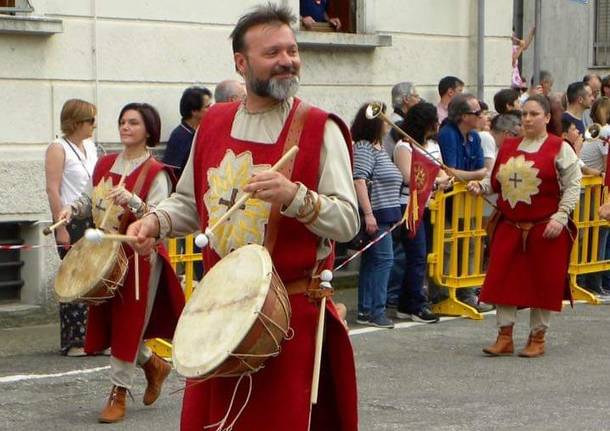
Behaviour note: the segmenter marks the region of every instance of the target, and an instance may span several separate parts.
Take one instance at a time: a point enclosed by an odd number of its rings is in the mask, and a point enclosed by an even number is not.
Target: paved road
[[[601,431],[610,429],[610,307],[578,304],[574,310],[567,309],[553,318],[547,356],[532,360],[515,357],[485,358],[480,349],[494,337],[494,315],[488,315],[484,321],[450,319],[434,325],[404,324],[393,330],[360,331],[355,325],[352,338],[356,353],[359,386],[361,430],[436,430],[440,431],[515,430],[556,431],[560,430]],[[117,425],[98,425],[95,420],[109,389],[107,378],[107,358],[62,358],[54,352],[59,329],[54,325],[0,331],[0,429],[13,430],[172,430],[178,428],[181,395],[169,393],[182,387],[181,378],[173,373],[161,399],[152,408],[141,405],[144,383],[143,375],[139,372],[134,393],[136,403],[129,403],[127,421]],[[520,348],[527,335],[527,312],[522,312],[515,339]],[[46,374],[42,379],[32,376]],[[64,375],[76,370],[76,374]]]

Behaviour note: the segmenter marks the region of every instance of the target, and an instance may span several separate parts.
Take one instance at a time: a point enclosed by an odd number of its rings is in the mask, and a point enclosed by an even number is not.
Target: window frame
[[[590,62],[591,68],[605,69],[610,68],[610,25],[606,26],[601,26],[605,28],[605,37],[603,40],[599,38],[599,31],[600,25],[598,12],[603,2],[605,2],[606,18],[607,23],[610,24],[610,0],[595,0],[591,8],[590,18],[591,20],[591,39]],[[600,51],[604,50],[605,61],[601,64],[599,60],[601,56]]]

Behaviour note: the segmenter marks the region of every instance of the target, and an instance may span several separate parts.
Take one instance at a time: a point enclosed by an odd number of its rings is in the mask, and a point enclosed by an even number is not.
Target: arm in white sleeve
[[[567,225],[569,214],[573,211],[580,196],[581,181],[582,175],[580,167],[578,162],[578,158],[571,147],[564,141],[556,160],[556,166],[559,172],[561,188],[561,198],[559,204],[559,210],[550,217],[564,225]]]
[[[196,207],[194,192],[194,172],[193,161],[197,136],[197,132],[194,137],[190,154],[177,186],[176,191],[168,198],[163,200],[157,204],[153,213],[158,217],[160,228],[160,239],[169,236],[175,237],[192,233],[199,230],[199,216]]]
[[[356,194],[353,182],[348,148],[339,127],[334,121],[329,119],[325,125],[322,149],[320,159],[319,179],[317,193],[313,192],[314,200],[320,199],[320,211],[318,217],[311,223],[306,227],[317,236],[341,242],[347,242],[355,236],[359,228],[359,220]],[[282,211],[283,216],[294,217],[303,222],[297,215],[304,203],[307,190],[305,186],[299,184],[299,188],[295,197],[288,207]]]

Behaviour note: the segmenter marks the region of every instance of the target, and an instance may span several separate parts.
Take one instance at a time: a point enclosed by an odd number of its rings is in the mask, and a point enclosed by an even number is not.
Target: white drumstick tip
[[[85,238],[89,241],[99,243],[101,242],[104,236],[104,232],[98,229],[90,228],[85,231]]]
[[[327,269],[326,269],[321,272],[320,277],[321,281],[325,282],[329,282],[332,281],[333,277],[333,274],[331,270]]]
[[[203,233],[199,233],[195,238],[195,245],[201,249],[206,248],[209,242],[209,239],[207,235]]]

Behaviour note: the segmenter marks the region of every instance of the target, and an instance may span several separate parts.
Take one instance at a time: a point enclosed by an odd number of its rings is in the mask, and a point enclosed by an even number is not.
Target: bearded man
[[[310,405],[318,302],[306,296],[307,287],[320,280],[312,277],[333,264],[333,241],[348,241],[357,233],[359,221],[350,163],[351,142],[347,127],[339,118],[294,98],[299,85],[300,58],[294,32],[290,26],[296,19],[288,9],[268,3],[241,17],[231,35],[236,69],[246,82],[247,95],[244,101],[214,105],[204,117],[176,193],[158,205],[154,212],[129,227],[128,234],[139,236],[135,248],[142,253],[149,251],[156,239],[204,230],[212,219],[217,219],[245,192],[254,196],[229,219],[219,238],[214,234],[203,254],[206,268],[210,268],[231,251],[249,243],[262,244],[270,251],[275,267],[288,292],[292,311],[291,326],[295,336],[283,342],[281,353],[266,362],[263,370],[253,375],[251,392],[235,378],[214,378],[201,382],[187,382],[183,405],[181,427],[183,431],[199,431],[207,427],[237,431],[256,431],[357,430],[357,396],[353,353],[349,338],[332,301],[327,302],[318,404]],[[291,168],[280,173],[268,170],[294,144],[300,148]],[[261,206],[261,200],[268,211],[252,211],[249,205]]]

